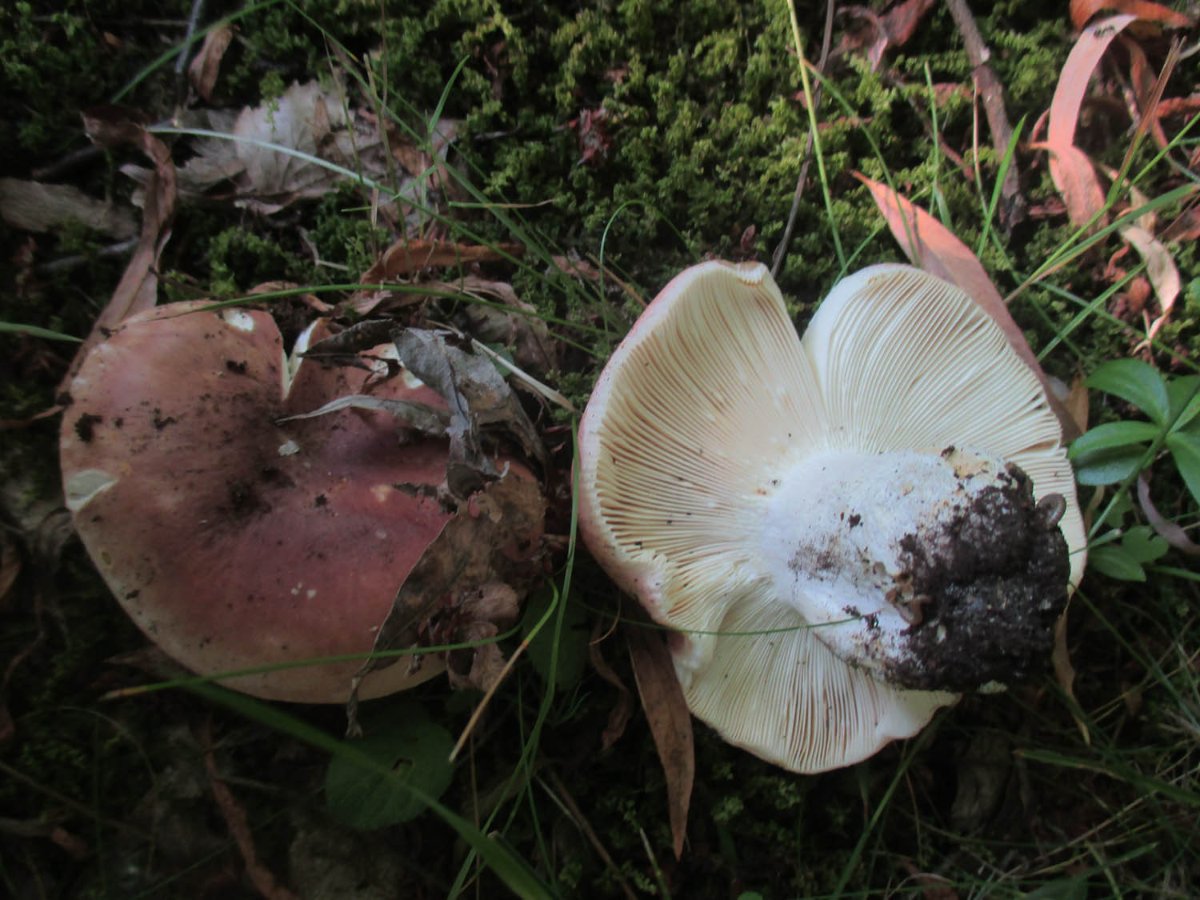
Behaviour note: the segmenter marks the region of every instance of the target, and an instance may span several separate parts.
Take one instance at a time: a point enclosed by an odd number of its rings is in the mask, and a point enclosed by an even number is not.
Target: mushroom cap
[[[384,413],[351,409],[280,424],[282,417],[311,411],[337,397],[363,392],[371,368],[325,367],[306,358],[293,367],[284,356],[281,334],[270,314],[242,309],[206,310],[204,301],[160,306],[127,320],[88,355],[71,386],[72,404],[64,416],[60,447],[65,495],[81,540],[115,595],[140,628],[166,653],[196,673],[209,674],[336,655],[369,652],[404,579],[451,517],[423,487],[437,486],[445,478],[446,441],[419,438],[400,443],[396,419]],[[333,664],[301,665],[229,679],[228,686],[265,698],[304,702],[345,702],[361,660]],[[443,670],[435,656],[414,669],[404,660],[370,673],[360,688],[362,698],[380,696],[414,685]],[[405,374],[382,384],[375,395],[445,406],[437,394]],[[514,464],[515,477],[532,477]]]
[[[815,772],[859,762],[893,739],[912,736],[958,694],[942,690],[906,690],[842,660],[820,638],[820,628],[781,592],[778,579],[763,559],[764,523],[785,475],[796,463],[823,454],[938,453],[955,445],[1018,465],[1031,479],[1035,498],[1059,493],[1067,502],[1060,528],[1070,552],[1070,583],[1078,583],[1084,564],[1082,523],[1058,423],[1033,372],[1013,353],[999,327],[961,290],[919,270],[896,265],[870,267],[837,284],[799,341],[782,297],[764,266],[710,261],[685,270],[663,289],[619,346],[598,381],[578,430],[580,531],[591,552],[621,587],[637,596],[655,620],[674,629],[670,645],[690,709],[731,742],[794,771]]]

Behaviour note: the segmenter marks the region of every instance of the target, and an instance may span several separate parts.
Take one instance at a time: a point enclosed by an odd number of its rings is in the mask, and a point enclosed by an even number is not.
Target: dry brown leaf
[[[895,238],[913,264],[958,286],[974,299],[1001,329],[1013,349],[1041,381],[1049,404],[1058,416],[1067,439],[1077,436],[1074,421],[1057,398],[1050,383],[1027,342],[1022,331],[1012,318],[999,292],[974,253],[944,226],[926,211],[916,206],[887,186],[856,172],[854,176],[867,186]]]
[[[605,728],[601,736],[601,751],[607,751],[623,736],[633,711],[632,697],[628,688],[604,658],[601,651],[604,623],[597,621],[594,627],[588,647],[590,663],[598,675],[618,691],[618,700],[610,712]]]
[[[137,225],[131,210],[117,207],[89,196],[74,186],[42,183],[11,178],[0,178],[0,217],[14,228],[37,233],[45,233],[69,224],[79,224],[117,239],[129,238],[137,232]]]
[[[503,261],[523,255],[525,249],[522,245],[510,243],[491,246],[461,244],[448,241],[404,238],[391,245],[359,280],[366,284],[376,284],[400,277],[412,275],[425,270],[478,263]]]
[[[633,625],[625,629],[638,691],[665,775],[674,854],[678,860],[682,855],[695,770],[693,733],[690,714],[668,650],[660,633],[649,628]]]
[[[1045,147],[1050,153],[1050,172],[1055,185],[1067,204],[1069,218],[1074,225],[1082,225],[1103,208],[1104,194],[1090,159],[1073,144],[1081,106],[1093,73],[1111,43],[1136,17],[1131,15],[1118,15],[1095,23],[1085,29],[1072,49],[1063,67],[1051,102]]]
[[[1070,0],[1070,18],[1075,27],[1081,29],[1099,12],[1106,11],[1128,14],[1144,21],[1157,22],[1169,27],[1186,28],[1193,24],[1191,17],[1150,0]]]
[[[206,103],[211,101],[211,97],[219,72],[220,63],[234,36],[234,29],[232,23],[226,23],[208,32],[200,50],[189,65],[188,76],[194,90]]]
[[[153,162],[154,168],[148,175],[142,206],[143,215],[139,241],[121,279],[86,340],[80,346],[60,386],[60,392],[66,391],[83,359],[104,336],[130,315],[152,308],[157,302],[157,267],[163,250],[171,235],[170,224],[173,218],[177,194],[175,168],[168,149],[162,141],[146,130],[144,117],[135,111],[113,106],[102,106],[83,112],[84,127],[93,142],[107,149],[131,143]]]
[[[1182,288],[1181,277],[1171,254],[1163,244],[1145,229],[1137,225],[1131,225],[1120,229],[1121,236],[1138,252],[1146,264],[1146,271],[1159,303],[1159,315],[1148,325],[1146,341],[1152,341],[1169,318]]]
[[[1089,424],[1089,398],[1086,383],[1086,377],[1083,373],[1079,373],[1073,378],[1064,402],[1065,406],[1075,422],[1080,434],[1086,432]]]
[[[1054,647],[1051,658],[1056,680],[1064,694],[1073,702],[1077,705],[1073,687],[1076,676],[1076,672],[1071,661],[1067,639],[1069,607],[1063,613],[1056,624]],[[1090,746],[1090,733],[1086,722],[1072,710],[1072,717],[1084,743]]]

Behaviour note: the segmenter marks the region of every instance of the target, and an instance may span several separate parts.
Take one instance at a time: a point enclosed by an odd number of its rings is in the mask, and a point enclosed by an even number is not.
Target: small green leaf
[[[1091,429],[1073,442],[1067,456],[1073,460],[1087,454],[1118,447],[1147,443],[1153,440],[1160,434],[1161,430],[1156,424],[1140,421],[1121,421],[1103,424]]]
[[[1119,397],[1139,408],[1158,424],[1166,424],[1170,409],[1170,402],[1165,381],[1160,373],[1146,362],[1134,359],[1121,359],[1107,362],[1098,367],[1087,380],[1087,386]]]
[[[1089,552],[1088,561],[1089,567],[1115,580],[1141,582],[1146,581],[1146,575],[1140,563],[1129,554],[1123,547],[1108,543]]]
[[[377,763],[388,768],[396,777],[390,778],[356,763],[353,758],[338,756],[332,758],[326,773],[325,792],[327,806],[334,817],[353,828],[374,829],[413,819],[425,809],[425,803],[404,788],[408,785],[416,787],[425,795],[437,799],[452,781],[453,768],[448,759],[454,744],[453,735],[430,719],[417,704],[407,704],[402,713],[386,729],[352,743],[356,748]]]
[[[1143,525],[1131,527],[1121,539],[1121,549],[1140,564],[1153,562],[1164,556],[1169,550],[1169,544],[1165,539],[1153,531],[1150,526]]]
[[[1119,447],[1088,454],[1074,460],[1076,479],[1080,484],[1092,486],[1121,482],[1138,471],[1146,448],[1139,446]]]
[[[1200,423],[1200,376],[1180,376],[1168,381],[1167,388],[1170,401],[1171,417],[1174,422],[1173,430],[1181,430],[1193,423]]]
[[[1189,432],[1174,432],[1167,437],[1165,443],[1171,454],[1178,470],[1194,499],[1200,504],[1200,435]]]

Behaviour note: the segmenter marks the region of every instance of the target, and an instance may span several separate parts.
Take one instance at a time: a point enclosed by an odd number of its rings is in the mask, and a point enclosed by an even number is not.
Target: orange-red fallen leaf
[[[1142,45],[1123,34],[1119,40],[1123,49],[1128,53],[1130,61],[1130,80],[1133,86],[1139,113],[1144,118],[1144,124],[1160,148],[1166,147],[1168,142],[1158,108],[1161,102],[1161,94],[1157,80]]]
[[[1137,18],[1132,15],[1118,15],[1095,23],[1085,29],[1072,49],[1063,67],[1051,102],[1045,147],[1050,153],[1050,173],[1058,191],[1063,195],[1072,224],[1082,225],[1103,207],[1104,194],[1095,171],[1089,158],[1073,144],[1080,110],[1093,72],[1111,43],[1121,31]]]
[[[201,48],[189,66],[188,73],[189,79],[196,93],[206,102],[211,102],[212,93],[218,76],[221,61],[234,36],[233,26],[229,23],[225,23],[207,34]]]
[[[665,775],[667,789],[669,817],[673,839],[673,850],[678,860],[682,855],[694,776],[694,745],[690,714],[668,650],[659,632],[635,625],[625,629],[637,687]]]
[[[934,0],[904,0],[887,11],[881,18],[890,46],[901,47],[910,40],[925,15],[934,5]]]
[[[1042,383],[1048,402],[1059,418],[1067,439],[1077,436],[1073,419],[1056,397],[1052,387],[1020,329],[1012,318],[999,292],[974,253],[934,217],[895,192],[889,187],[855,171],[854,176],[868,187],[890,230],[912,263],[929,272],[955,284],[971,296],[1000,327],[1013,349],[1026,363]]]
[[[361,278],[361,282],[369,284],[381,283],[389,279],[413,274],[428,269],[484,262],[500,261],[523,254],[524,246],[511,243],[488,246],[460,244],[448,241],[419,239],[401,239],[387,249]]]
[[[1159,315],[1148,325],[1146,341],[1151,341],[1168,320],[1182,287],[1181,277],[1171,254],[1164,244],[1139,225],[1132,225],[1121,229],[1122,236],[1138,253],[1146,264],[1146,271],[1159,304]]]
[[[1193,21],[1190,17],[1151,0],[1070,0],[1070,18],[1075,27],[1081,29],[1099,12],[1106,11],[1128,14],[1145,21],[1157,22],[1169,27],[1189,27]]]
[[[280,884],[273,873],[259,861],[251,829],[244,809],[221,778],[217,770],[212,743],[210,723],[205,722],[201,730],[201,740],[204,747],[204,761],[211,791],[232,837],[237,845],[245,865],[247,875],[260,895],[268,900],[299,900],[298,896],[286,887]]]

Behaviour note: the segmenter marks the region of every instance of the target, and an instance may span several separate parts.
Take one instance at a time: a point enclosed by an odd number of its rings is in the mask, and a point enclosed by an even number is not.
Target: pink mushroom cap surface
[[[162,306],[131,318],[88,355],[71,387],[72,404],[64,415],[60,449],[65,494],[83,543],[118,600],[142,630],[167,654],[198,674],[209,674],[370,651],[400,586],[451,517],[429,490],[445,479],[446,440],[418,437],[400,441],[398,421],[388,413],[350,409],[283,423],[285,417],[313,411],[334,398],[363,393],[372,368],[332,367],[306,359],[293,369],[274,319],[265,312],[237,309],[205,311],[205,301]],[[362,660],[276,669],[229,679],[226,685],[260,697],[300,702],[344,702]],[[413,686],[442,670],[440,657],[426,657],[417,668],[404,659],[368,674],[359,691],[365,699]],[[436,393],[405,373],[382,384],[373,395],[445,407]],[[532,478],[527,470],[509,463],[512,477]]]

